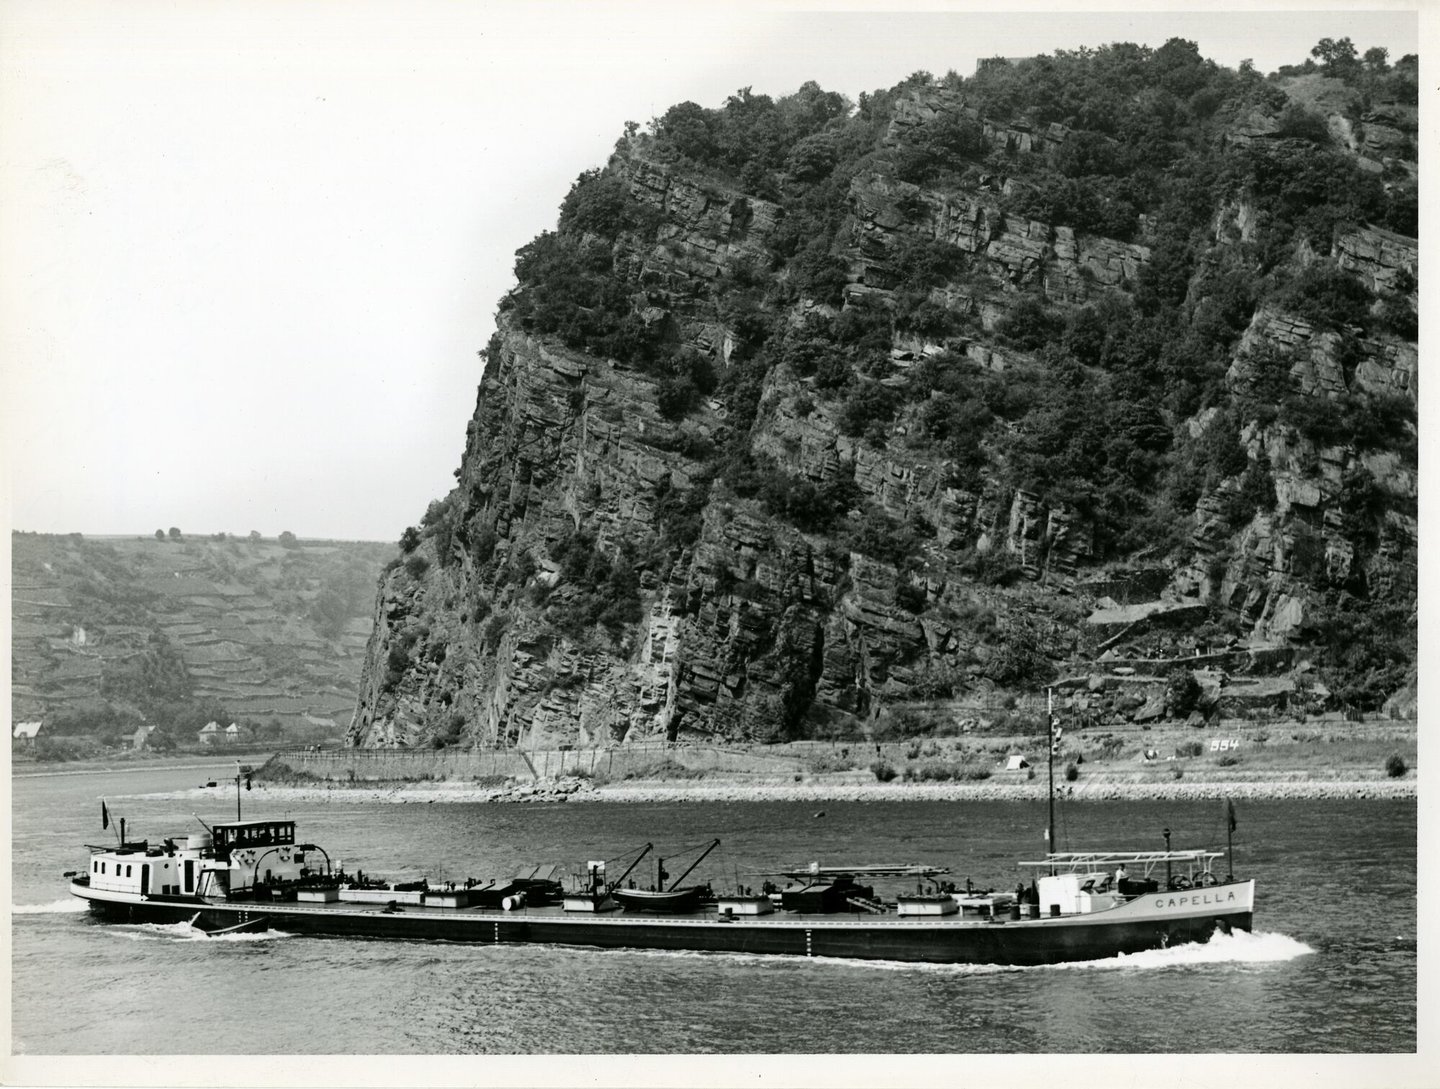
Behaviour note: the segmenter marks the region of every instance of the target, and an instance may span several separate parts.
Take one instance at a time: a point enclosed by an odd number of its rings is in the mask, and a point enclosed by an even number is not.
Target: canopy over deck
[[[950,873],[950,868],[912,864],[892,864],[837,866],[821,866],[812,863],[808,866],[769,871],[758,871],[750,876],[781,876],[798,878],[847,876],[860,877],[927,877]]]
[[[1223,852],[1195,850],[1058,852],[1049,854],[1043,861],[1022,861],[1017,864],[1021,867],[1038,868],[1099,868],[1122,863],[1146,866],[1161,863],[1200,863],[1223,857]]]

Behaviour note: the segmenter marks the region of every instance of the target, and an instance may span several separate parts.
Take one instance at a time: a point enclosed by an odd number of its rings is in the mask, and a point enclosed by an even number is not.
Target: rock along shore
[[[286,784],[256,783],[257,788],[276,801],[405,804],[452,803],[597,803],[913,801],[1032,801],[1045,799],[1044,783],[948,782],[944,783],[764,782],[707,781],[703,782],[641,781],[595,786],[582,779],[565,779],[489,787],[466,782]],[[1412,775],[1397,779],[1277,779],[1213,781],[1106,781],[1100,777],[1088,782],[1057,784],[1057,794],[1075,801],[1150,800],[1182,801],[1226,798],[1275,800],[1329,798],[1360,799],[1401,799],[1417,797],[1417,781]]]

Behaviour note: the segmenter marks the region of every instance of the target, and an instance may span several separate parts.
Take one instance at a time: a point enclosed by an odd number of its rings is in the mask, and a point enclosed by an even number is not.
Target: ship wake
[[[1285,962],[1316,951],[1309,946],[1282,933],[1236,931],[1230,934],[1216,933],[1206,942],[1185,943],[1165,948],[1090,960],[1034,966],[986,964],[933,963],[861,958],[780,956],[726,951],[618,949],[598,950],[580,946],[555,946],[559,948],[582,950],[588,955],[674,959],[700,959],[723,958],[729,961],[750,962],[782,970],[818,964],[865,970],[943,973],[957,975],[989,975],[1020,972],[1150,970],[1214,964],[1263,963]]]
[[[171,924],[145,923],[133,925],[113,931],[129,941],[199,942],[206,943],[263,942],[293,937],[293,933],[276,930],[254,931],[241,931],[225,934],[210,935],[185,921]]]
[[[1049,968],[1070,970],[1083,969],[1150,969],[1212,964],[1239,963],[1268,963],[1285,962],[1316,951],[1301,941],[1280,933],[1235,931],[1229,934],[1216,932],[1208,941],[1185,943],[1165,948],[1095,960],[1054,965]]]
[[[82,913],[88,910],[87,902],[74,897],[67,897],[44,904],[36,904],[12,905],[12,915],[16,916],[25,915],[40,915]]]

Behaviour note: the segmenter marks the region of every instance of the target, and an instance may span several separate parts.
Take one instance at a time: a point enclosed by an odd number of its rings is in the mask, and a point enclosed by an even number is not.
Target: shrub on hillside
[[[1408,765],[1402,756],[1398,753],[1394,753],[1386,760],[1385,769],[1388,775],[1392,778],[1399,778],[1404,776],[1408,770]]]
[[[854,761],[846,756],[830,753],[822,753],[808,760],[808,770],[813,774],[820,774],[853,770],[856,766]]]
[[[869,765],[869,769],[878,781],[887,783],[896,778],[898,773],[892,764],[882,759],[878,759]]]
[[[1203,751],[1203,744],[1198,741],[1189,741],[1176,746],[1175,753],[1176,757],[1195,757],[1200,756]]]
[[[1079,770],[1077,764],[1073,762],[1066,765],[1065,774],[1065,778],[1067,782],[1075,782],[1079,777]]]
[[[627,769],[622,778],[629,780],[670,779],[703,779],[707,773],[702,769],[690,769],[669,756]]]

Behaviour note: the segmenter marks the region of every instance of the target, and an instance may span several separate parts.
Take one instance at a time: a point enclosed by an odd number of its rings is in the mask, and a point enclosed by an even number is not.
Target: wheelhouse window
[[[292,845],[295,841],[294,833],[295,825],[294,821],[254,821],[215,825],[213,829],[214,842],[218,853],[223,855],[236,848],[283,846]]]

